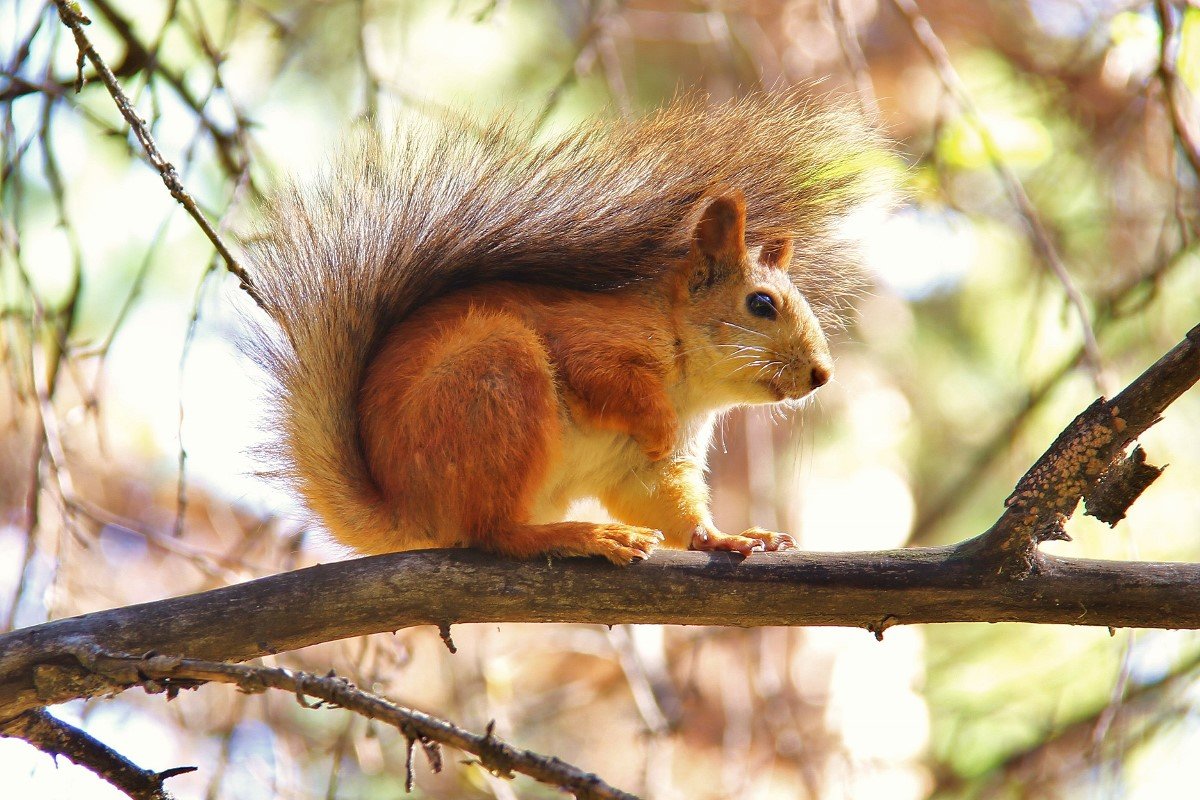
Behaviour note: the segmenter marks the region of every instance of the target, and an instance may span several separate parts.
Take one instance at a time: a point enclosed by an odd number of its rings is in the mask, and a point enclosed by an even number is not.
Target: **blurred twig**
[[[588,0],[587,20],[577,38],[569,66],[551,89],[532,125],[533,131],[540,131],[552,113],[557,107],[564,93],[578,78],[583,66],[583,62],[591,55],[596,39],[603,34],[606,12],[602,0]]]
[[[1063,775],[1073,776],[1079,768],[1078,762],[1093,748],[1098,725],[1113,706],[1107,701],[1058,726],[1034,744],[1010,753],[977,783],[971,796],[1006,796],[1004,789],[1014,783],[1026,787],[1035,786]],[[1124,691],[1120,698],[1120,712],[1115,724],[1128,728],[1144,713],[1151,717],[1148,727],[1188,713],[1188,704],[1182,702],[1179,708],[1163,713],[1162,702],[1164,696],[1184,689],[1194,681],[1200,664],[1200,656],[1193,655],[1163,674]],[[958,775],[944,764],[935,769],[936,780],[935,793],[961,791],[976,782]],[[1052,774],[1046,776],[1047,767]]]
[[[1087,365],[1097,390],[1104,394],[1110,391],[1109,380],[1105,377],[1102,358],[1085,301],[1060,256],[1046,227],[1019,179],[1002,157],[1000,151],[952,63],[944,45],[914,0],[891,0],[893,5],[906,19],[914,37],[927,55],[942,84],[965,114],[966,120],[976,132],[991,164],[1028,227],[1037,251],[1061,285],[1080,322]]]
[[[855,96],[865,118],[872,123],[877,123],[879,119],[879,110],[869,67],[858,39],[857,31],[853,29],[844,12],[843,4],[844,0],[826,0],[826,6],[836,32],[843,57],[855,87]]]
[[[1158,74],[1163,85],[1165,99],[1171,115],[1174,135],[1190,164],[1195,177],[1200,181],[1200,144],[1195,137],[1195,113],[1189,114],[1185,107],[1191,97],[1177,73],[1181,35],[1177,29],[1172,4],[1166,0],[1154,0],[1161,32],[1160,56],[1158,66]]]

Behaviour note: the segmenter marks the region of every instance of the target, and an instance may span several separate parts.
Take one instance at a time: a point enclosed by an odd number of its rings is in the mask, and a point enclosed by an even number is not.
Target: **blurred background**
[[[1198,226],[1200,7],[1179,1],[753,0],[490,0],[256,0],[83,0],[91,37],[197,200],[229,240],[248,227],[279,177],[314,170],[356,120],[510,110],[537,120],[548,137],[593,116],[641,115],[680,92],[701,91],[714,99],[797,84],[855,105],[890,136],[908,200],[885,222],[847,223],[861,240],[873,285],[836,341],[837,378],[803,411],[783,419],[761,411],[729,415],[712,456],[717,523],[733,531],[752,524],[792,531],[807,549],[857,550],[960,541],[991,524],[1016,480],[1061,429],[1099,393],[1115,393],[1200,321]],[[284,653],[270,663],[347,676],[364,687],[480,732],[494,718],[497,734],[522,747],[559,756],[645,798],[1155,798],[1193,795],[1199,778],[1200,644],[1193,633],[974,624],[891,628],[880,643],[866,630],[516,625],[455,627],[456,656],[426,628]],[[76,94],[75,42],[43,0],[13,0],[0,6],[0,292],[4,377],[0,408],[0,629],[186,593],[345,556],[304,526],[290,497],[256,476],[260,380],[235,348],[243,299],[195,224],[169,195],[89,66]],[[290,696],[247,696],[213,685],[166,702],[134,693],[53,709],[148,769],[200,765],[167,785],[181,798],[391,798],[403,796],[404,739],[345,712],[302,710]],[[1200,395],[1191,391],[1142,439],[1153,462],[1171,466],[1114,530],[1079,514],[1053,553],[1108,558],[1200,561]],[[119,795],[91,774],[5,738],[0,757],[7,798],[107,798]],[[507,782],[451,758],[440,776],[418,763],[416,798],[541,798],[559,794],[523,779]]]

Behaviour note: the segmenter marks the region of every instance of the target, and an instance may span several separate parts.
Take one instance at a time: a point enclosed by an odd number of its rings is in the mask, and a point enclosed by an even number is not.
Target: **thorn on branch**
[[[441,639],[451,654],[457,654],[457,649],[451,635],[450,623],[440,623],[438,627]]]
[[[1139,445],[1128,455],[1115,461],[1085,497],[1086,513],[1113,527],[1126,516],[1127,510],[1162,473],[1166,467],[1158,467],[1147,463],[1145,450]]]
[[[405,789],[406,793],[411,793],[414,785],[414,766],[413,759],[415,747],[415,738],[409,736],[406,740],[405,782]]]
[[[401,731],[406,740],[405,791],[411,793],[414,783],[414,757],[415,747],[419,743],[430,767],[434,773],[440,773],[443,768],[443,759],[439,743],[411,726],[402,726]]]
[[[308,702],[302,687],[297,687],[294,693],[297,703],[301,706],[307,709],[316,709],[321,708],[324,704],[322,701],[318,700],[313,703]]]
[[[493,735],[496,723],[494,719],[488,721],[478,754],[478,764],[494,776],[511,780],[514,776],[510,762],[505,752],[502,743]]]
[[[428,762],[433,772],[440,773],[444,764],[441,748],[438,742],[426,736],[422,735],[418,737],[418,741],[421,745]]]
[[[877,621],[868,623],[867,630],[874,635],[877,641],[882,642],[884,637],[884,632],[889,628],[897,624],[899,620],[897,616],[891,614],[887,614]]]
[[[1065,527],[1069,517],[1060,513],[1055,513],[1051,518],[1046,521],[1044,525],[1034,532],[1033,538],[1035,542],[1039,543],[1047,541],[1072,541],[1071,536],[1066,532]]]

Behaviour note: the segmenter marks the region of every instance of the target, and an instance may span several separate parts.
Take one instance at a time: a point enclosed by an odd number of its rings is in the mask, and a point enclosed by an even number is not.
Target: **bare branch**
[[[759,554],[744,561],[732,555],[674,551],[658,553],[641,564],[620,570],[598,560],[507,561],[473,550],[417,551],[326,564],[201,593],[50,622],[0,636],[0,719],[35,707],[109,692],[114,685],[81,666],[77,654],[90,648],[116,653],[185,653],[192,657],[240,661],[333,640],[415,626],[487,622],[643,623],[756,626],[799,625],[851,626],[878,631],[895,624],[964,621],[1014,621],[1104,626],[1200,629],[1200,564],[1111,562],[1041,556],[1037,571],[1017,580],[968,545],[853,554],[788,552]]]
[[[95,50],[82,27],[91,22],[70,0],[54,0],[61,20],[73,33],[79,50],[78,63],[81,70],[85,57],[93,65],[113,98],[121,114],[126,120],[171,194],[188,212],[223,258],[229,271],[239,279],[241,288],[261,306],[261,302],[249,277],[182,183],[174,166],[162,155],[145,123],[138,114],[111,71]],[[81,88],[83,74],[80,70],[76,91]]]
[[[94,652],[85,657],[91,669],[125,688],[141,685],[152,693],[167,692],[169,697],[181,688],[192,688],[204,682],[230,683],[249,693],[262,692],[269,688],[290,692],[307,708],[318,708],[322,703],[342,708],[395,727],[412,743],[419,743],[424,749],[435,771],[439,771],[443,762],[435,744],[447,745],[475,756],[483,767],[494,774],[509,777],[518,772],[550,785],[569,791],[582,800],[637,800],[634,796],[611,787],[599,778],[559,759],[516,748],[495,737],[490,724],[484,735],[473,733],[448,722],[396,704],[357,688],[347,680],[331,675],[320,677],[307,673],[281,669],[159,656],[136,658],[115,657]],[[312,704],[306,701],[309,696],[323,702]]]
[[[1002,567],[1023,574],[1036,568],[1039,557],[1036,547],[1040,541],[1065,537],[1062,527],[1078,505],[1122,458],[1126,447],[1161,418],[1160,413],[1200,378],[1200,324],[1178,344],[1112,400],[1098,399],[1069,425],[1024,476],[1006,502],[1007,510],[997,523],[975,542],[985,549],[993,550],[1006,562]]]
[[[86,732],[56,718],[43,709],[36,709],[25,713],[0,726],[0,736],[21,738],[54,758],[60,755],[81,766],[85,767],[135,800],[171,800],[171,796],[162,784],[168,778],[194,771],[196,767],[173,768],[160,773],[142,769]]]

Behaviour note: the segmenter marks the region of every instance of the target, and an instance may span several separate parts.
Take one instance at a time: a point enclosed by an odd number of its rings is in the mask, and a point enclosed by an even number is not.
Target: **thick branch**
[[[137,655],[152,651],[204,659],[238,661],[327,641],[414,626],[485,622],[543,622],[768,625],[841,625],[880,631],[894,624],[971,621],[1016,621],[1124,627],[1200,628],[1200,564],[1129,563],[1046,557],[1039,571],[1018,582],[1001,575],[969,545],[853,554],[787,552],[757,554],[746,560],[720,553],[660,552],[641,564],[621,569],[599,560],[506,561],[472,550],[417,551],[326,564],[201,593],[59,620],[0,636],[0,720],[39,706],[102,693],[115,687],[81,666],[78,654],[91,650]]]

